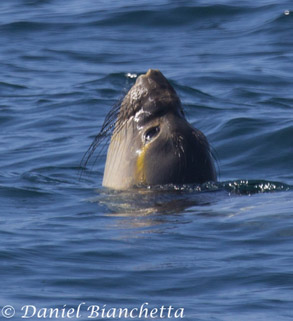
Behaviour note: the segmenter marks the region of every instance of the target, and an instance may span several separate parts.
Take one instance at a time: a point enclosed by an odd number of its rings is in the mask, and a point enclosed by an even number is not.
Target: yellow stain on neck
[[[139,184],[146,184],[145,169],[145,156],[149,146],[149,144],[146,144],[139,152],[138,150],[138,155],[136,165],[136,178]]]

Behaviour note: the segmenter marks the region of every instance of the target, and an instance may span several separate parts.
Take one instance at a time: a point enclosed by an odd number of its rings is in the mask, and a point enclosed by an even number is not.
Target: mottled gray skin
[[[108,151],[103,181],[104,186],[116,189],[126,189],[136,186],[146,185],[202,183],[209,181],[216,181],[216,172],[207,140],[201,131],[192,127],[185,118],[180,101],[174,89],[159,70],[149,70],[146,74],[138,77],[135,84],[129,91],[122,102],[115,128]]]

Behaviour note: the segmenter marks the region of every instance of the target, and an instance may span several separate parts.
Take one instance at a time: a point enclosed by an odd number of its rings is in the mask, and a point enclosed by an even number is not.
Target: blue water
[[[252,0],[234,1],[230,0],[188,1],[159,0],[155,1],[1,0],[0,5],[0,222],[0,308],[11,304],[16,313],[12,320],[22,320],[25,305],[32,305],[37,308],[75,309],[82,303],[80,316],[52,319],[89,320],[88,306],[136,308],[147,302],[150,307],[170,306],[184,309],[184,321],[293,320],[293,142],[293,36],[293,1]],[[181,99],[190,122],[206,134],[216,158],[219,177],[219,185],[170,191],[162,189],[118,192],[106,190],[101,186],[106,149],[102,149],[100,157],[94,156],[80,178],[80,162],[101,126],[108,111],[134,82],[136,75],[146,72],[150,68],[159,68],[173,85]],[[50,319],[35,314],[29,320]],[[149,316],[130,320],[153,319]],[[3,311],[8,317],[12,309]],[[111,315],[107,320],[119,320]],[[177,320],[173,314],[168,320]]]

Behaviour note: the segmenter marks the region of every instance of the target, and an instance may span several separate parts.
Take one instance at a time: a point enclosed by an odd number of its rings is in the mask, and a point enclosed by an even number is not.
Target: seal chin
[[[103,181],[104,186],[116,189],[125,189],[140,185],[175,184],[202,183],[208,181],[216,181],[216,173],[208,142],[203,133],[191,126],[185,118],[181,103],[174,89],[160,71],[150,69],[145,75],[141,75],[122,101],[112,137],[108,150]]]

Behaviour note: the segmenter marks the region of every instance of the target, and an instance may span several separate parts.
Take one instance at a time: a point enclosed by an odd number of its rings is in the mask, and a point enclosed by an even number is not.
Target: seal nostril
[[[157,136],[157,135],[160,131],[160,127],[158,126],[154,127],[153,127],[149,129],[145,132],[144,139],[145,137],[145,143],[146,143],[150,142],[153,138]]]

